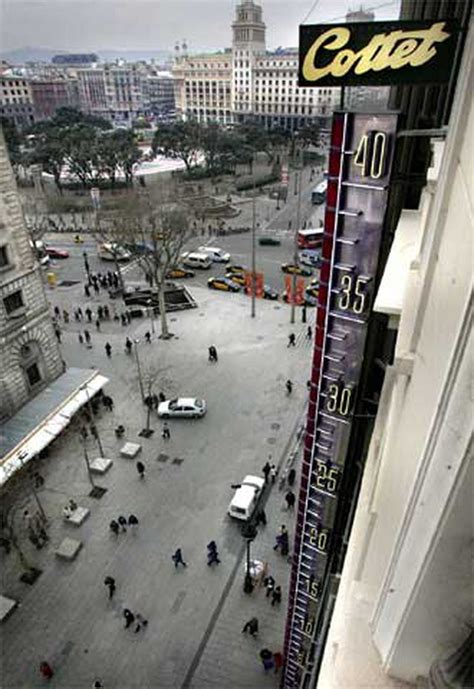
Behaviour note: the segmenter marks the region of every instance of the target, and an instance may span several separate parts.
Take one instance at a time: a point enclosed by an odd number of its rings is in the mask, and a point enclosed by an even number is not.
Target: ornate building
[[[232,26],[233,39],[232,48],[221,53],[193,56],[188,56],[185,51],[177,54],[173,70],[175,81],[175,92],[177,115],[184,119],[194,118],[201,122],[215,121],[226,124],[252,119],[268,126],[277,126],[293,130],[311,122],[326,123],[334,108],[338,106],[340,96],[338,88],[301,88],[297,86],[298,58],[297,49],[279,50],[272,53],[266,51],[266,28],[262,18],[262,7],[252,0],[241,0],[236,9],[236,16]]]
[[[18,195],[3,136],[0,134],[0,421],[5,419],[62,373],[63,364],[48,308],[39,266],[33,251],[25,225]]]

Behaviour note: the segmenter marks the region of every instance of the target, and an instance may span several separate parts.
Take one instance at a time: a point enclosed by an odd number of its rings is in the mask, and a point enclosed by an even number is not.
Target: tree
[[[305,148],[311,145],[316,146],[318,145],[320,136],[318,125],[314,124],[308,124],[298,131],[298,139]]]
[[[192,166],[196,164],[199,152],[201,148],[201,126],[196,122],[191,120],[189,121],[178,121],[168,125],[159,126],[154,135],[151,148],[153,156],[160,154],[168,157],[182,160],[184,163],[188,172],[191,170]]]
[[[1,117],[0,122],[7,147],[11,164],[16,178],[18,175],[18,168],[24,163],[24,157],[21,150],[21,138],[15,125],[15,124],[6,118]]]
[[[80,123],[65,129],[65,162],[68,166],[69,172],[80,180],[84,188],[95,183],[100,178],[101,173],[98,167],[98,156],[97,133],[96,129],[89,125]]]
[[[44,171],[52,175],[57,188],[61,195],[63,192],[61,178],[65,163],[66,149],[66,131],[46,123],[42,123],[43,126],[38,128],[35,136],[34,147],[28,157],[30,164],[39,164]]]

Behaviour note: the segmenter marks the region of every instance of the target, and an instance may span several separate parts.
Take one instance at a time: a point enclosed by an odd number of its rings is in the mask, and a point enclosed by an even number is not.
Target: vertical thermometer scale
[[[322,594],[329,572],[329,563],[335,547],[333,531],[340,492],[345,472],[352,470],[346,463],[353,420],[358,401],[358,388],[370,315],[387,199],[397,120],[395,114],[337,113],[333,116],[323,246],[314,349],[311,376],[311,386],[304,447],[285,640],[285,670],[281,680],[283,689],[306,688],[313,672]]]

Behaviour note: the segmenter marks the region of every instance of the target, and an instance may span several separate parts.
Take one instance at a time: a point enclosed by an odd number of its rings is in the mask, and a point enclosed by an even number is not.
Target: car
[[[236,491],[228,507],[227,511],[230,517],[244,521],[250,520],[263,490],[265,483],[264,478],[259,477],[252,475],[247,475],[236,489]]]
[[[229,274],[229,273],[238,274],[244,273],[247,270],[245,266],[233,264],[231,265],[226,266],[226,273]]]
[[[306,277],[312,276],[312,270],[308,268],[304,268],[304,267],[293,264],[287,263],[281,264],[281,270],[285,273],[290,274],[294,274]]]
[[[241,286],[245,286],[246,282],[246,279],[244,274],[240,273],[229,273],[227,271],[225,277],[231,280],[236,284]]]
[[[196,268],[206,270],[211,268],[212,261],[209,255],[201,252],[186,252],[181,255],[181,260],[184,266],[187,266],[191,268]]]
[[[258,242],[260,246],[280,246],[282,242],[278,239],[269,236],[267,237],[259,237]]]
[[[315,298],[316,299],[318,298],[319,288],[319,286],[313,285],[308,285],[305,289],[305,296],[310,296]]]
[[[321,250],[304,250],[299,253],[299,259],[300,263],[307,266],[316,268],[320,268],[322,264]]]
[[[273,300],[278,300],[279,296],[277,291],[272,288],[268,285],[264,285],[263,288],[263,297],[264,299]]]
[[[189,418],[196,418],[203,417],[206,413],[207,409],[205,400],[197,398],[173,398],[175,399],[166,400],[160,403],[157,410],[158,416],[164,419],[176,417]]]
[[[240,287],[228,277],[212,277],[208,279],[208,288],[212,289],[233,292],[240,292]]]
[[[208,255],[213,262],[222,263],[228,263],[231,257],[229,253],[217,247],[202,246],[198,248],[198,252],[203,253]]]
[[[167,271],[165,275],[166,280],[167,279],[190,278],[192,278],[196,275],[193,271],[177,266],[175,266]]]
[[[56,259],[65,259],[69,258],[69,252],[66,250],[55,248],[56,247],[45,246],[45,251],[47,255],[51,258]]]

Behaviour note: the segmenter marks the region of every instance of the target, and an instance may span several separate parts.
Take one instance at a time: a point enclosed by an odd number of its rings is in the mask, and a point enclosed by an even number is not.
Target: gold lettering
[[[303,76],[306,80],[315,82],[328,75],[341,78],[354,67],[354,74],[364,74],[370,71],[379,72],[385,69],[399,69],[407,64],[416,67],[424,64],[436,55],[436,43],[440,43],[449,38],[450,34],[444,31],[445,22],[439,22],[432,25],[429,29],[410,31],[397,30],[387,34],[378,34],[372,37],[369,43],[356,53],[349,48],[341,49],[346,46],[351,37],[350,29],[343,27],[331,28],[316,39],[304,58],[302,72]],[[318,58],[328,53],[336,53],[331,62],[323,66],[318,66]]]

